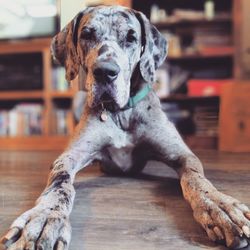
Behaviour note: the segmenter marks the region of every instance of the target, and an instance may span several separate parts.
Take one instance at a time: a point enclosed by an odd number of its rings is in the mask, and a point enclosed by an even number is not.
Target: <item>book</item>
[[[10,110],[4,110],[0,111],[0,136],[9,136],[11,137],[20,136],[41,135],[43,132],[43,105],[36,103],[20,103]]]
[[[54,90],[62,91],[66,91],[70,88],[70,84],[66,81],[65,76],[65,69],[62,67],[54,67],[52,71],[52,85]]]
[[[72,124],[73,119],[72,118],[72,114],[70,110],[68,109],[57,108],[54,112],[55,113],[53,121],[53,132],[54,134],[63,135],[71,134],[74,128],[74,124]]]
[[[191,96],[219,96],[221,95],[221,91],[223,84],[228,84],[232,82],[232,79],[191,79],[187,81],[188,91],[188,95]]]

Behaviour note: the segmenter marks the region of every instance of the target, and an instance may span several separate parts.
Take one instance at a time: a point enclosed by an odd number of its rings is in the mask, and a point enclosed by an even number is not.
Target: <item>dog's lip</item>
[[[120,110],[120,108],[117,103],[116,103],[113,101],[105,101],[100,103],[101,109],[103,109],[107,110],[111,112],[115,112],[119,110]]]

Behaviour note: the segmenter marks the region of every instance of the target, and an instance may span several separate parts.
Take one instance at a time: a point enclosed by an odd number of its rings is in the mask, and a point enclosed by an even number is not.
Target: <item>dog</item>
[[[20,249],[36,249],[57,250],[68,249],[71,235],[69,216],[72,209],[75,193],[73,184],[76,173],[90,164],[94,161],[100,161],[103,165],[103,172],[130,175],[140,173],[148,160],[156,160],[164,163],[171,167],[178,173],[184,197],[191,206],[195,220],[203,227],[211,241],[223,242],[229,248],[242,248],[247,246],[250,235],[250,212],[247,206],[235,199],[218,191],[205,177],[201,162],[185,144],[174,126],[168,119],[162,110],[159,99],[151,88],[155,78],[155,71],[164,62],[167,52],[167,42],[161,34],[149,21],[143,13],[120,6],[100,6],[87,8],[79,13],[66,27],[52,39],[52,53],[54,57],[66,70],[66,80],[71,81],[78,76],[80,85],[86,90],[86,102],[84,110],[73,137],[68,147],[53,164],[46,187],[33,208],[24,213],[14,221],[6,235],[2,238],[2,242],[9,250]]]

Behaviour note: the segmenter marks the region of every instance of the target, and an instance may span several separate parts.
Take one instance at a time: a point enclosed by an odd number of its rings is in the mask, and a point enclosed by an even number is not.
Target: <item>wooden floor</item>
[[[143,250],[186,249],[190,250],[201,249],[227,249],[209,242],[204,232],[193,220],[191,210],[182,197],[178,179],[172,170],[158,163],[151,163],[146,168],[143,175],[139,179],[111,177],[106,176],[100,172],[98,166],[89,167],[77,175],[75,186],[77,193],[74,207],[71,217],[73,232],[70,250]],[[34,201],[42,190],[46,182],[49,166],[59,153],[57,152],[0,152],[0,234],[2,235],[14,219],[22,212],[31,207]],[[206,174],[213,183],[221,190],[240,199],[250,206],[249,188],[250,184],[250,154],[227,154],[214,151],[197,152],[204,163]]]

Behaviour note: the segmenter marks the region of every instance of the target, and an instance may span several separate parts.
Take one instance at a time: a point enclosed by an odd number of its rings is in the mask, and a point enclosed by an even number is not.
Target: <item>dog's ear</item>
[[[77,52],[78,29],[81,20],[86,13],[88,13],[91,8],[88,8],[78,13],[72,21],[63,28],[61,32],[60,32],[52,39],[51,48],[51,52],[54,60],[65,67],[66,73],[66,80],[69,82],[74,79],[75,79],[79,72],[80,60],[79,56]]]
[[[143,48],[141,57],[140,62],[140,71],[142,76],[146,82],[153,83],[155,80],[155,72],[164,61],[167,55],[167,41],[154,25],[152,25],[146,16],[142,13],[138,11],[134,11],[135,14],[141,25],[142,43]]]

